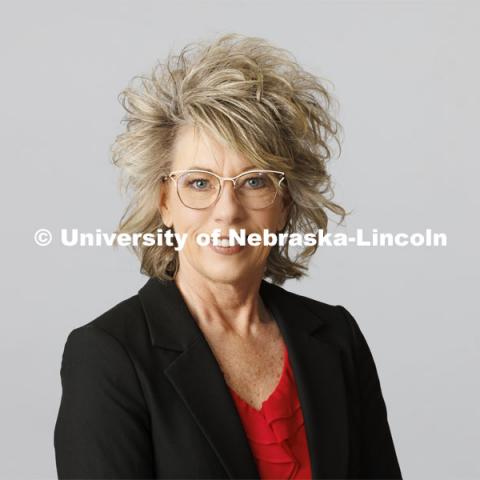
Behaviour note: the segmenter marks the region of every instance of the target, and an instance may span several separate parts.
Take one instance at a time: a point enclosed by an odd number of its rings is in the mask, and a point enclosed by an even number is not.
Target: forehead
[[[255,167],[250,161],[240,154],[223,143],[219,142],[213,135],[200,128],[196,128],[190,125],[186,125],[181,128],[178,133],[175,142],[173,154],[172,170],[188,169],[193,168],[206,168],[222,174],[233,174],[248,167]]]

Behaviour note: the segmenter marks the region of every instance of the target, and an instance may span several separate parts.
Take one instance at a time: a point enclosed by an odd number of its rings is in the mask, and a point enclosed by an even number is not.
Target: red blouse
[[[255,458],[261,479],[311,479],[311,469],[302,411],[297,392],[292,369],[289,360],[287,347],[284,347],[284,364],[282,374],[276,388],[263,403],[259,411],[241,398],[233,389],[229,387],[245,430],[253,454]]]

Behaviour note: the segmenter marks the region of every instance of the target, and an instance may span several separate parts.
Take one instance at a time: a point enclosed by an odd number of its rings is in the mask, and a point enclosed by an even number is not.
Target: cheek
[[[175,224],[179,227],[176,229],[176,233],[187,235],[187,240],[184,248],[189,252],[190,252],[194,255],[198,255],[198,249],[204,250],[206,248],[197,243],[197,236],[201,233],[208,233],[208,228],[206,228],[207,222],[203,215],[199,215],[193,209],[182,215]]]
[[[190,233],[190,231],[199,230],[204,222],[204,215],[199,214],[199,211],[187,208],[182,205],[177,207],[174,212],[174,224],[176,228],[176,232],[181,233]]]
[[[273,209],[263,212],[257,212],[257,216],[255,220],[255,225],[257,226],[256,230],[260,233],[262,233],[264,229],[268,229],[272,233],[276,232],[281,215],[281,208],[271,208]]]

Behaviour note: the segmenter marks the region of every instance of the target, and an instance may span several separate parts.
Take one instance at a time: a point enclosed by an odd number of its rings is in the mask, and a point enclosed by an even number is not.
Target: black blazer
[[[205,478],[259,479],[259,474],[234,403],[218,364],[203,334],[191,315],[175,282],[150,278],[137,294],[121,302],[92,321],[71,331],[66,341],[61,365],[62,397],[53,435],[58,478],[110,478],[135,479],[145,478],[196,479]],[[262,280],[260,294],[279,326],[288,350],[303,412],[313,479],[402,479],[387,418],[387,413],[374,360],[356,321],[343,306],[334,306],[299,295]]]

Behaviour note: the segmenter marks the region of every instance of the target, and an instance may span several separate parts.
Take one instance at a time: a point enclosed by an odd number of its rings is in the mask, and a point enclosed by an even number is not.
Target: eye
[[[265,185],[264,179],[262,178],[258,178],[252,178],[248,179],[248,185],[254,188],[258,188]]]
[[[255,174],[257,175],[252,175],[243,180],[241,184],[242,187],[252,189],[257,189],[265,187],[266,183],[266,180],[262,174]]]
[[[201,178],[194,178],[196,179],[192,179],[187,182],[188,187],[198,190],[205,190],[209,188],[209,182],[207,179]]]

